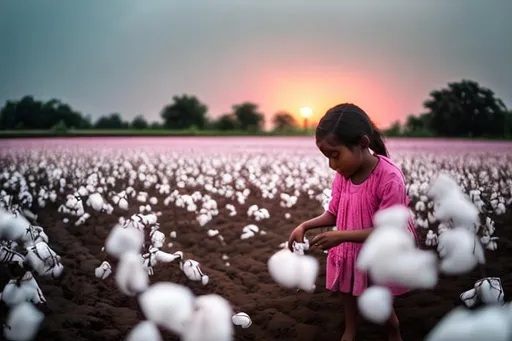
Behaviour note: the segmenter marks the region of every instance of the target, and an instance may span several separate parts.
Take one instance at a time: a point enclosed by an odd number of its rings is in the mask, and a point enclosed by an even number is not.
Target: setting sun
[[[308,118],[312,116],[313,110],[309,107],[304,107],[300,108],[300,113],[304,118]]]

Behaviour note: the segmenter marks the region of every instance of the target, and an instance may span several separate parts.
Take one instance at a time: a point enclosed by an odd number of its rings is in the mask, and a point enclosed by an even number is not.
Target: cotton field
[[[4,337],[10,340],[179,340],[194,341],[265,340],[339,340],[343,327],[341,298],[325,291],[325,253],[308,253],[310,234],[304,244],[295,244],[292,253],[287,248],[288,235],[297,224],[322,212],[329,202],[333,174],[311,138],[118,139],[4,140],[0,145],[0,204],[1,314]],[[404,170],[410,202],[409,207],[396,207],[379,213],[374,219],[376,229],[363,247],[356,265],[377,282],[391,281],[412,287],[414,291],[395,300],[404,340],[482,340],[509,340],[512,336],[512,311],[507,294],[512,290],[512,261],[509,250],[512,245],[512,144],[445,141],[388,141],[392,159]],[[364,318],[359,327],[360,340],[381,340],[384,334],[379,325],[389,317],[393,300],[386,288],[371,285],[357,302]],[[402,231],[409,214],[413,214],[422,246],[418,250]]]

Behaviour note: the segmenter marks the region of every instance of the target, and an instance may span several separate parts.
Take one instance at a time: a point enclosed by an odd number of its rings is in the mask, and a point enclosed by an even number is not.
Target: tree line
[[[165,106],[160,112],[161,122],[148,122],[142,114],[129,121],[124,120],[119,112],[100,117],[93,122],[91,118],[74,109],[70,105],[55,99],[44,101],[37,100],[32,96],[26,96],[18,100],[8,100],[0,111],[0,130],[38,130],[99,129],[103,130],[120,129],[160,129],[179,130],[260,131],[264,129],[265,117],[256,103],[246,102],[233,105],[230,111],[217,118],[211,118],[208,114],[208,107],[195,96],[185,94],[180,96],[174,96],[171,103]],[[383,133],[388,136],[467,137],[510,138],[512,130],[512,113],[506,107],[502,100],[496,97],[493,91],[481,86],[476,81],[463,80],[459,82],[448,83],[445,88],[432,91],[423,105],[425,112],[418,115],[409,115],[403,123],[396,121]],[[289,112],[281,111],[272,116],[272,128],[276,131],[293,131],[299,129],[301,125]]]

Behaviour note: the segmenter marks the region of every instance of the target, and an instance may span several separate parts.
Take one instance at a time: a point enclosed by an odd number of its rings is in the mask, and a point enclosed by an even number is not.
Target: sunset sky
[[[286,110],[298,116],[300,107],[312,107],[315,121],[329,107],[341,102],[352,102],[362,106],[381,127],[412,113],[421,113],[422,104],[432,89],[442,87],[448,82],[468,77],[493,90],[512,108],[512,19],[512,0],[358,0],[354,1],[336,0],[97,0],[77,1],[35,0],[13,1],[2,0],[0,4],[0,103],[30,94],[40,99],[58,98],[94,118],[113,112],[120,112],[126,120],[142,113],[150,121],[159,120],[159,111],[177,94],[192,94],[208,105],[211,116],[217,116],[230,110],[232,104],[248,101],[258,103],[268,119],[275,111]]]

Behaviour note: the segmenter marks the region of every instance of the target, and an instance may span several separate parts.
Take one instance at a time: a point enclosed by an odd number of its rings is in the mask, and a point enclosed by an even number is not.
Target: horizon
[[[4,52],[0,59],[3,68],[0,72],[0,101],[17,100],[26,95],[42,100],[60,99],[94,120],[117,111],[127,122],[142,114],[148,122],[161,121],[160,111],[175,95],[192,94],[209,107],[209,117],[214,118],[230,111],[232,105],[248,101],[258,104],[268,125],[275,112],[288,111],[301,123],[300,108],[309,106],[313,112],[310,123],[317,121],[328,108],[342,102],[352,102],[362,107],[381,128],[412,114],[420,114],[430,91],[445,87],[449,82],[470,79],[492,90],[510,108],[512,104],[512,70],[507,66],[512,57],[512,47],[504,43],[512,31],[512,22],[507,18],[512,8],[511,2],[469,0],[418,2],[398,0],[362,4],[356,1],[330,1],[282,0],[278,3],[265,0],[255,3],[226,0],[215,3],[199,0],[176,4],[163,1],[144,3],[134,0],[112,0],[107,3],[94,0],[84,3],[49,0],[42,3],[34,1],[0,3],[0,38]]]

